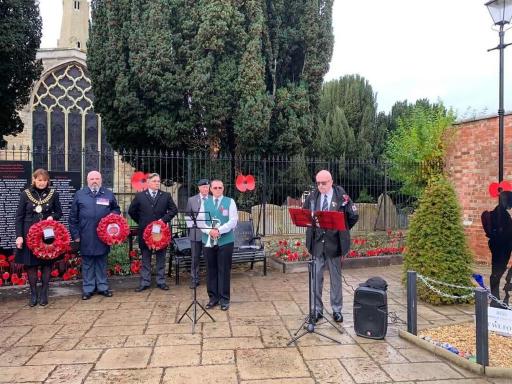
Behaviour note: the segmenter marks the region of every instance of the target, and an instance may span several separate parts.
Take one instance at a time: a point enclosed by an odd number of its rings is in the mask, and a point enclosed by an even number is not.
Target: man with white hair
[[[333,313],[333,319],[337,322],[343,322],[342,308],[343,302],[342,292],[341,261],[347,254],[350,248],[350,234],[349,229],[353,227],[358,220],[357,208],[343,188],[333,184],[332,174],[326,170],[320,170],[316,176],[317,189],[307,197],[303,207],[312,211],[336,211],[344,213],[344,217],[346,230],[342,231],[306,228],[306,242],[309,253],[315,256],[315,270],[316,276],[314,314],[316,323],[324,315],[322,297],[324,269],[328,268],[330,276],[330,300]]]
[[[71,208],[69,219],[69,227],[72,240],[79,244],[80,254],[82,258],[82,268],[83,288],[82,299],[87,301],[91,297],[96,287],[98,293],[106,297],[111,297],[112,293],[109,289],[107,278],[107,256],[111,248],[101,241],[97,234],[97,227],[101,219],[111,213],[120,214],[120,208],[112,191],[103,187],[101,174],[97,171],[90,171],[87,176],[87,186],[76,192]]]

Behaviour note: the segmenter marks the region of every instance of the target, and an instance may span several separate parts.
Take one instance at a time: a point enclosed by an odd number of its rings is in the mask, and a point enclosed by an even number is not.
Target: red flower
[[[18,285],[19,281],[19,278],[13,274],[12,278],[11,276],[11,281],[13,285]]]
[[[7,272],[5,272],[2,274],[2,278],[5,280],[8,280],[10,276],[11,275]]]
[[[0,286],[4,285],[3,284],[3,280],[1,278],[0,280]]]
[[[115,264],[114,269],[115,273],[120,274],[122,272],[122,268],[120,264]]]
[[[160,250],[166,248],[169,244],[171,240],[171,232],[167,224],[161,220],[157,220],[152,222],[148,224],[144,230],[143,234],[143,238],[148,247],[149,248],[155,250]],[[152,231],[153,225],[160,225],[160,237],[158,240],[153,236]]]
[[[32,225],[29,229],[26,241],[28,247],[36,257],[46,260],[54,259],[70,249],[70,234],[64,225],[57,221],[53,220],[44,220]],[[55,239],[50,245],[43,242],[43,230],[47,228],[53,228]]]
[[[25,280],[27,279],[21,278],[19,280],[18,278],[17,285],[25,285],[27,281]]]
[[[37,272],[37,276],[38,280],[40,280],[42,276],[42,273],[39,269]]]
[[[123,217],[119,215],[111,213],[101,219],[97,227],[97,233],[100,240],[104,243],[108,245],[119,244],[125,241],[129,234],[130,230],[127,220]]]
[[[297,241],[295,245],[298,247],[301,246],[301,242],[299,241]]]
[[[136,250],[131,250],[129,253],[130,258],[136,258],[138,255]]]
[[[285,240],[283,240],[283,244],[284,246],[288,246],[288,242]]]
[[[5,255],[1,254],[0,255],[0,261],[5,261],[7,258]]]
[[[8,260],[10,263],[14,262],[15,258],[15,257],[14,255],[10,255],[8,258]]]
[[[3,267],[9,267],[10,263],[5,260],[0,260],[0,268]]]
[[[65,272],[62,277],[64,281],[66,281],[70,279],[71,277],[68,272]]]
[[[59,275],[59,270],[55,269],[54,268],[51,272],[51,276],[54,277],[58,277]]]

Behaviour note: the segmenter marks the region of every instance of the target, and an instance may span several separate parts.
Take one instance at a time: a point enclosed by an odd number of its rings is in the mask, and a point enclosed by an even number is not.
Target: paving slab
[[[115,280],[114,297],[106,298],[97,295],[86,301],[81,301],[79,284],[61,289],[53,284],[48,307],[27,307],[27,289],[17,294],[3,295],[9,288],[0,288],[0,383],[110,383],[159,383],[238,383],[251,384],[372,383],[429,384],[470,383],[508,384],[510,380],[483,377],[460,368],[398,337],[398,331],[403,325],[390,323],[385,340],[365,339],[354,334],[352,309],[353,291],[347,286],[343,287],[345,304],[342,312],[346,320],[335,328],[323,321],[316,325],[316,330],[338,341],[334,342],[317,334],[307,334],[290,346],[286,346],[296,331],[301,332],[308,306],[307,273],[284,275],[271,269],[266,277],[261,276],[261,270],[234,272],[231,308],[225,312],[216,307],[210,311],[216,322],[203,315],[192,334],[191,321],[185,317],[181,324],[175,323],[191,302],[192,293],[187,284],[176,287],[170,282],[171,290],[166,292],[153,288],[140,294],[133,291],[139,282],[132,278],[130,284],[121,285],[122,279]],[[401,266],[346,270],[344,276],[352,287],[372,276],[382,276],[388,283],[389,310],[395,312],[403,320],[406,316],[406,295],[401,283]],[[474,311],[473,306],[461,305],[437,307],[421,303],[419,326],[434,326],[470,318]],[[323,294],[326,311],[330,310],[327,273]],[[197,292],[202,304],[207,302],[204,284]]]

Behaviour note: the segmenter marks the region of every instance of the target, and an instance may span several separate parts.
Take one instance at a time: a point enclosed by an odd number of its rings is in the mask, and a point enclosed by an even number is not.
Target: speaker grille
[[[360,287],[355,290],[353,311],[354,319],[354,327],[356,335],[367,338],[376,339],[383,339],[387,332],[387,295],[385,291],[375,289],[366,287]]]

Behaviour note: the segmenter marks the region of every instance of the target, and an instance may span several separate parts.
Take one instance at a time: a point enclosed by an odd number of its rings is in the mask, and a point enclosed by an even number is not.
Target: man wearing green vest
[[[229,309],[230,297],[230,285],[232,258],[234,246],[234,229],[237,225],[238,217],[237,207],[233,199],[223,195],[224,189],[223,182],[217,179],[211,181],[211,188],[212,195],[207,200],[202,202],[201,208],[197,218],[198,222],[204,222],[205,224],[202,229],[202,241],[204,246],[203,250],[207,263],[207,290],[209,298],[206,308],[211,309],[220,303],[221,310],[225,311]]]

